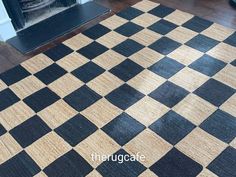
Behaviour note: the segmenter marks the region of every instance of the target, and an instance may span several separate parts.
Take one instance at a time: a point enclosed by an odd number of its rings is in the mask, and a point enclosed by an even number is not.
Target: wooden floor
[[[182,10],[209,20],[231,28],[236,29],[236,10],[229,5],[228,0],[187,0],[189,1],[181,0],[152,0],[158,2],[169,7]],[[6,44],[0,44],[0,73],[1,73],[19,64],[23,61],[54,46],[59,43],[75,35],[104,19],[113,14],[125,8],[134,4],[140,0],[96,0],[94,1],[113,10],[111,12],[111,13],[102,17],[100,17],[88,23],[82,27],[68,34],[57,39],[51,43],[44,46],[28,55],[23,55],[10,46]]]

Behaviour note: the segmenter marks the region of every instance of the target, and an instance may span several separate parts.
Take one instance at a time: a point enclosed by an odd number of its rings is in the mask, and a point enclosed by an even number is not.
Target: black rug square
[[[139,16],[145,12],[143,12],[137,9],[132,7],[130,7],[126,8],[127,9],[120,11],[122,12],[117,13],[116,15],[128,20],[131,20],[138,16]]]
[[[121,109],[125,110],[126,109],[135,103],[139,100],[145,96],[140,92],[138,91],[126,84],[123,85],[114,90],[105,97],[105,98],[113,104]]]
[[[55,132],[58,134],[67,142],[72,146],[74,147],[75,146],[80,142],[86,138],[97,130],[97,127],[82,115],[79,114],[77,115],[66,122],[60,126],[55,129]]]
[[[233,34],[226,39],[225,39],[224,43],[226,43],[235,47],[236,47],[236,32],[233,33]]]
[[[104,69],[92,62],[89,62],[87,63],[73,71],[72,70],[72,74],[85,83],[86,83],[95,78],[101,74],[106,70]]]
[[[85,176],[90,173],[93,169],[91,165],[81,156],[74,150],[72,150],[68,152],[60,157],[48,166],[43,170],[48,177],[71,177],[80,177]]]
[[[216,137],[222,141],[229,143],[236,137],[236,121],[235,117],[223,111],[219,110],[218,110],[215,112],[206,119],[200,126],[203,129],[207,132]]]
[[[95,40],[102,36],[111,31],[110,29],[100,24],[98,24],[90,28],[82,33],[83,34],[90,38]]]
[[[197,95],[208,101],[214,105],[216,106],[220,106],[223,103],[230,97],[235,93],[235,90],[227,85],[224,84],[216,80],[212,79],[210,79],[201,86],[196,90],[193,92]]]
[[[39,139],[46,134],[52,130],[47,126],[47,125],[41,118],[36,115],[36,116],[33,117],[27,120],[21,124],[10,130],[10,133],[20,145],[24,148],[25,148],[34,142]]]
[[[110,72],[124,81],[125,81],[125,82],[134,77],[144,69],[144,68],[139,65],[131,60],[129,59],[126,60],[113,68],[110,70],[109,70]]]
[[[149,29],[163,35],[165,35],[173,30],[177,27],[177,25],[165,20],[161,19],[161,20],[148,27],[148,29]]]
[[[122,146],[132,139],[143,130],[145,129],[145,126],[127,114],[125,113],[123,113],[117,117],[110,122],[101,129],[105,132],[119,144]]]
[[[183,88],[176,85],[171,82],[167,81],[165,83],[160,86],[155,90],[149,94],[149,96],[158,101],[171,108],[181,101],[181,100],[187,96],[189,92]]]
[[[35,74],[35,76],[45,84],[47,85],[51,83],[62,76],[67,73],[64,69],[55,63],[53,63],[53,64],[49,66]]]
[[[182,176],[191,177],[195,177],[202,171],[203,167],[199,164],[184,154],[179,151],[175,148],[174,148],[170,151],[163,157],[153,165],[150,168],[150,170],[154,172],[156,175],[164,177],[174,177],[172,176],[179,177],[184,177]]]
[[[184,65],[178,62],[177,61],[167,57],[164,58],[160,60],[159,61],[148,68],[149,70],[167,79],[171,77],[177,73],[179,71],[185,67]]]
[[[25,68],[20,65],[17,66],[1,74],[0,75],[0,79],[2,80],[9,86],[25,78],[31,74],[25,69]]]
[[[77,52],[81,54],[87,58],[91,60],[100,55],[108,50],[108,48],[95,41],[86,46],[78,50]]]
[[[115,29],[116,32],[128,37],[129,37],[142,30],[144,28],[134,23],[130,22],[127,23],[126,23],[123,25]]]
[[[43,53],[46,55],[51,59],[54,61],[58,61],[60,59],[73,52],[73,50],[63,44],[60,44],[50,49]]]
[[[162,5],[160,5],[156,7],[148,12],[149,13],[157,16],[161,18],[163,18],[168,15],[175,11],[176,10]]]
[[[236,149],[233,149],[235,148],[228,146],[219,156],[214,159],[214,161],[209,164],[207,168],[211,171],[215,173],[216,175],[224,177],[231,177],[236,176]]]
[[[31,177],[35,175],[41,171],[41,170],[38,166],[32,159],[25,151],[22,151],[12,158],[4,163],[0,165],[0,172],[1,176],[8,177],[17,177],[22,176],[27,177]]]
[[[186,45],[198,50],[202,52],[206,52],[208,51],[214,47],[220,42],[208,37],[201,34],[200,34],[196,36],[187,42]]]
[[[149,46],[149,48],[150,48],[164,55],[167,55],[176,49],[181,46],[181,44],[171,39],[166,37],[163,37],[161,38]]]
[[[10,89],[6,89],[0,92],[0,100],[4,100],[5,101],[0,101],[0,111],[2,111],[20,100]]]
[[[148,127],[164,139],[173,145],[175,145],[195,128],[195,125],[180,115],[176,113],[174,111],[170,111],[167,113],[155,122]]]
[[[96,168],[99,173],[103,176],[106,177],[119,177],[123,176],[128,177],[135,177],[139,176],[142,172],[146,170],[146,167],[145,167],[140,163],[137,161],[125,161],[122,163],[118,163],[118,161],[117,161],[108,160],[104,162]],[[120,150],[113,155],[115,156],[129,156],[129,154],[124,150],[122,149]]]
[[[123,42],[114,47],[113,50],[121,54],[126,57],[128,57],[137,52],[143,48],[144,48],[144,46],[131,39],[128,39]]]
[[[47,88],[44,88],[27,97],[23,100],[27,105],[37,113],[38,112],[42,110],[55,102],[60,99],[60,97],[54,93],[54,92]]]
[[[202,18],[195,16],[194,17],[182,25],[182,26],[197,32],[199,33],[211,26],[214,23],[212,22],[211,22]]]
[[[85,109],[94,103],[102,97],[94,91],[89,88],[89,87],[85,85],[70,94],[63,99],[71,106],[75,109],[80,112],[81,111]]]

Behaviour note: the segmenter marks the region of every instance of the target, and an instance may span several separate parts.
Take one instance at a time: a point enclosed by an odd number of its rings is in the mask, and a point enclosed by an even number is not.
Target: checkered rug
[[[236,77],[236,32],[222,26],[184,12],[146,0],[140,2],[109,18],[82,33],[77,35],[57,46],[24,62],[20,65],[0,75],[0,177],[7,177],[76,177],[80,176],[99,177],[152,177],[156,176],[163,177],[236,177]],[[140,154],[145,156],[145,160],[127,161],[120,163],[110,160],[102,161],[91,159],[93,153],[100,155],[131,155]]]

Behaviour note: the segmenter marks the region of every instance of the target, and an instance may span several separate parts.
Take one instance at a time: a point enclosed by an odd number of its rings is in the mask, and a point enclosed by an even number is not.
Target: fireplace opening
[[[7,0],[3,0],[9,15],[12,20],[13,26],[15,27],[16,31],[20,31],[21,30],[29,27],[58,13],[63,11],[76,4],[76,0],[10,0],[12,1]]]

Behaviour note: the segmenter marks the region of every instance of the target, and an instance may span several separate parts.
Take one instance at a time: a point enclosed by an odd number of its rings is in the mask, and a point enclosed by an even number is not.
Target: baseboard
[[[9,18],[5,18],[7,19],[0,20],[0,39],[1,41],[5,41],[17,35],[16,34],[16,33],[14,28],[11,22],[11,19]]]

